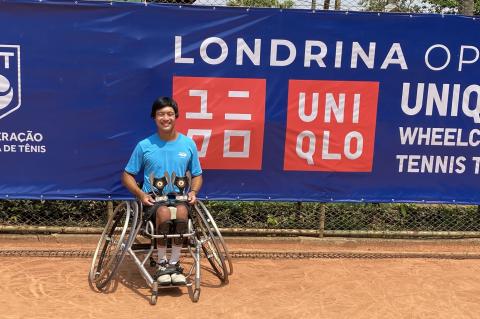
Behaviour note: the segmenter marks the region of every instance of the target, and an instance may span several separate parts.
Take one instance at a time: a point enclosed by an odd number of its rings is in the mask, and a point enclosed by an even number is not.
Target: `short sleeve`
[[[192,141],[194,140],[189,139],[189,142],[192,155],[189,165],[188,169],[189,169],[193,177],[199,176],[202,175],[202,170],[199,159],[198,152],[196,146],[196,144]]]
[[[139,173],[142,168],[143,162],[143,151],[140,145],[140,143],[138,143],[135,148],[124,170],[128,173],[135,175]]]

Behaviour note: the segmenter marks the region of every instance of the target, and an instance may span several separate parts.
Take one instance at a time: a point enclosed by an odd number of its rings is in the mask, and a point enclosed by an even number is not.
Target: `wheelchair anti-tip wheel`
[[[192,300],[193,298],[193,302],[198,302],[198,301],[200,297],[200,289],[198,288],[194,290],[193,296]]]
[[[150,297],[150,304],[152,305],[156,305],[158,296],[158,283],[155,281],[153,284],[152,291],[152,295]]]
[[[226,245],[224,239],[219,230],[215,221],[210,213],[204,204],[204,203],[198,200],[198,204],[195,208],[198,210],[201,210],[206,219],[206,222],[216,240],[219,245],[220,252],[223,256],[226,263],[228,274],[231,275],[233,274],[233,265],[232,260]]]
[[[98,289],[103,289],[111,280],[117,271],[124,257],[126,252],[132,243],[135,236],[135,232],[137,224],[138,214],[138,204],[133,201],[129,202],[125,201],[116,207],[113,213],[110,217],[101,236],[94,254],[89,274],[89,279],[90,283],[95,285]]]
[[[209,226],[207,219],[202,209],[198,208],[198,205],[195,205],[195,211],[194,222],[196,233],[197,239],[201,242],[201,246],[203,251],[214,271],[216,275],[222,282],[227,283],[228,281],[228,271],[224,256],[221,249],[220,250],[220,245]]]

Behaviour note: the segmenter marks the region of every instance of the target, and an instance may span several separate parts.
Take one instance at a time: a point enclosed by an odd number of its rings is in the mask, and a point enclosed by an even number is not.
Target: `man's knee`
[[[185,204],[181,204],[176,206],[176,217],[177,219],[186,220],[188,219],[188,209]]]
[[[184,234],[188,232],[188,210],[184,205],[180,205],[176,207],[172,207],[162,206],[157,209],[156,216],[157,232],[162,235],[171,234]]]
[[[159,206],[156,211],[156,221],[159,222],[163,222],[167,220],[171,219],[170,212],[169,208],[167,206],[161,205],[163,206]]]
[[[170,212],[167,206],[161,206],[157,209],[156,214],[156,220],[157,230],[158,234],[165,235],[166,235],[172,232],[171,231],[173,223],[170,217]]]

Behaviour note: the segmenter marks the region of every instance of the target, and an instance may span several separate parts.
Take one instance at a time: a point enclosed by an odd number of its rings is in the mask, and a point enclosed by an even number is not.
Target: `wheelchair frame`
[[[156,235],[154,226],[151,220],[143,221],[143,206],[136,201],[125,201],[118,205],[110,217],[97,245],[89,272],[89,280],[91,287],[95,286],[99,291],[104,291],[117,272],[126,254],[130,256],[148,285],[153,290],[149,301],[152,305],[156,304],[159,288],[169,288],[173,286],[160,286],[156,280],[146,268],[145,263],[150,259],[150,267],[156,264],[152,258],[156,245],[156,239],[186,238],[188,242],[187,247],[194,261],[186,274],[188,291],[193,302],[198,302],[200,294],[201,275],[201,249],[208,260],[216,276],[224,283],[228,283],[228,276],[233,273],[232,261],[223,238],[213,218],[207,208],[201,201],[197,200],[197,202],[190,211],[189,215],[187,233],[183,234]],[[134,244],[139,235],[151,240],[149,244]],[[177,202],[186,202],[186,196],[177,196]],[[164,202],[166,198],[155,198],[160,202]],[[136,254],[144,254],[143,259]],[[193,283],[190,277],[194,276]]]

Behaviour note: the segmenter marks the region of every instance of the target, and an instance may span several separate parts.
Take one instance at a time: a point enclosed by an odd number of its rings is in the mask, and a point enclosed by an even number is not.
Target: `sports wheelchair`
[[[148,268],[155,269],[156,263],[153,257],[157,246],[157,240],[162,239],[184,238],[184,243],[193,259],[193,263],[185,276],[187,280],[186,285],[193,302],[198,302],[200,295],[201,266],[200,261],[202,255],[206,257],[215,275],[224,283],[228,283],[228,276],[233,274],[233,265],[225,242],[213,218],[205,205],[198,199],[196,204],[189,207],[189,215],[186,234],[155,234],[154,218],[144,211],[140,201],[123,201],[115,208],[106,225],[100,238],[93,257],[89,273],[89,282],[99,290],[104,291],[117,272],[125,256],[129,255],[152,291],[150,298],[150,303],[155,306],[160,288],[167,288],[172,286],[160,286],[155,277]],[[186,191],[190,177],[177,177],[173,173],[170,180],[166,172],[164,177],[158,178],[150,177],[150,183],[159,191],[152,194],[156,203],[166,204],[169,208],[178,203],[187,203]],[[171,181],[181,192],[162,195],[163,188]]]

